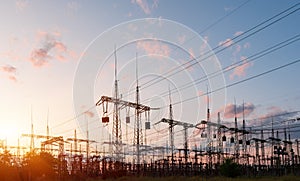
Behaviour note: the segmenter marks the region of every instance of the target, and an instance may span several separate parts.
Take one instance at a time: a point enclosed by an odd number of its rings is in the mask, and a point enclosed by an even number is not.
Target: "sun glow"
[[[1,124],[0,133],[0,140],[5,140],[10,143],[7,144],[15,144],[15,143],[18,139],[19,137],[19,133],[18,129],[16,125],[6,124]],[[12,142],[13,140],[13,143]]]

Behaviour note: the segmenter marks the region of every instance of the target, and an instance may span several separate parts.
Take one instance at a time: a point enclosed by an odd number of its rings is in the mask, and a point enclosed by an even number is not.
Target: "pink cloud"
[[[198,90],[198,96],[201,96],[204,103],[207,104],[209,99],[209,101],[212,101],[208,98],[210,97],[207,95],[208,94],[201,90]]]
[[[50,59],[51,60],[65,61],[68,59],[65,57],[69,57],[74,58],[75,54],[73,51],[68,50],[67,46],[61,41],[60,42],[61,34],[61,33],[57,31],[52,32],[38,31],[37,34],[36,38],[39,45],[39,48],[37,48],[33,49],[30,55],[29,60],[35,67],[42,67],[49,64]]]
[[[250,48],[250,44],[251,43],[247,42],[242,46],[246,49]]]
[[[13,81],[16,82],[17,82],[17,80],[16,76],[12,75],[9,75],[8,78]]]
[[[241,47],[238,43],[235,47],[235,50],[233,54],[236,55],[241,51]]]
[[[151,9],[157,8],[158,6],[159,1],[157,0],[153,0],[153,2],[151,6],[150,7],[147,0],[131,0],[131,3],[136,4],[142,9],[144,13],[148,15],[151,14]]]
[[[91,118],[95,117],[94,116],[94,113],[90,111],[85,111],[84,114]]]
[[[178,41],[181,45],[182,44],[186,41],[186,36],[184,35],[182,35],[178,37]]]
[[[16,8],[18,11],[22,11],[26,9],[28,6],[28,1],[24,0],[17,0],[15,4]]]
[[[279,107],[275,106],[270,106],[272,107],[268,107],[264,112],[266,112],[255,117],[258,117],[252,120],[251,121],[250,125],[260,125],[265,124],[263,123],[270,124],[271,122],[273,117],[277,119],[274,120],[285,120],[289,119],[293,116],[297,115],[297,113],[293,112],[289,112]]]
[[[239,31],[235,33],[234,36],[238,36],[244,33],[241,31]]]
[[[7,66],[2,66],[1,69],[3,72],[12,73],[16,73],[16,68],[10,65],[5,65]]]
[[[232,39],[229,38],[224,41],[219,42],[219,46],[228,47],[232,45],[234,43]]]
[[[219,112],[224,112],[224,118],[234,118],[235,116],[235,110],[236,112],[237,117],[242,117],[243,115],[243,109],[244,109],[244,113],[245,116],[249,116],[252,112],[253,113],[256,107],[255,106],[253,103],[244,103],[244,108],[243,107],[243,104],[239,105],[232,104],[228,104],[218,110],[217,110],[215,114],[217,114]]]
[[[231,80],[234,79],[235,76],[240,77],[242,77],[246,75],[246,70],[253,65],[252,63],[248,62],[247,58],[242,56],[241,59],[242,61],[243,59],[243,64],[234,68],[232,73],[230,74],[230,78]]]
[[[259,116],[259,119],[262,120],[266,119],[279,114],[285,113],[287,111],[283,111],[280,107],[274,106],[269,107],[267,109],[268,113],[264,114]]]
[[[132,0],[131,2],[136,4],[142,9],[145,14],[150,14],[151,12],[148,4],[146,0]]]
[[[206,36],[203,38],[203,42],[200,47],[200,54],[203,55],[206,51],[208,44],[208,38],[209,40],[208,36]]]
[[[58,51],[63,52],[67,51],[67,49],[65,45],[61,42],[54,42],[54,49],[55,47]]]
[[[189,51],[190,59],[194,59],[195,57],[195,56],[194,52],[192,48],[190,48]]]
[[[170,50],[169,46],[165,45],[158,41],[151,41],[153,42],[145,41],[138,41],[137,44],[137,48],[140,49],[144,50],[148,55],[158,55],[167,56],[167,58],[170,54]]]
[[[17,70],[16,68],[10,65],[6,65],[1,67],[0,66],[0,70],[3,72],[7,74],[8,79],[13,80],[11,81],[17,82],[16,74]]]
[[[42,49],[36,49],[31,52],[30,61],[35,67],[40,67],[44,66],[48,64],[48,60],[52,58],[49,54],[48,56],[48,50]]]

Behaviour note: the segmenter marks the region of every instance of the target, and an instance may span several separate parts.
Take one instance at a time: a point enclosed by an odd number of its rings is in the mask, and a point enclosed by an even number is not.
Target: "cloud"
[[[206,94],[208,93],[201,90],[198,90],[198,96],[202,97],[202,101],[206,104],[209,102],[207,101],[211,102],[211,100],[209,96]]]
[[[72,2],[68,2],[67,5],[67,12],[70,16],[71,15],[78,11],[80,7],[79,3],[74,1],[70,1]]]
[[[207,52],[208,44],[208,40],[209,40],[208,36],[206,36],[203,38],[203,42],[200,47],[200,54],[202,55]]]
[[[28,1],[22,0],[17,0],[15,4],[17,11],[21,12],[21,11],[25,10],[28,6]]]
[[[9,79],[15,82],[17,82],[17,80],[16,76],[12,75],[9,75],[8,78]]]
[[[157,8],[158,6],[159,0],[153,0],[152,8]]]
[[[144,13],[148,15],[151,14],[151,9],[153,9],[158,7],[158,5],[159,1],[157,0],[153,0],[153,2],[151,6],[151,8],[150,7],[147,1],[148,0],[131,0],[131,3],[136,4],[142,9]]]
[[[180,35],[182,36],[178,36],[178,41],[181,45],[182,44],[186,41],[186,36],[184,35]]]
[[[137,48],[142,50],[146,52],[149,55],[160,55],[168,57],[170,54],[170,50],[169,46],[165,45],[158,41],[138,41],[137,44]]]
[[[41,67],[46,65],[47,63],[48,65],[48,60],[52,58],[48,53],[49,50],[41,48],[40,49],[36,49],[32,51],[30,59],[31,63],[36,67]]]
[[[219,42],[219,46],[228,47],[232,45],[234,43],[232,39],[229,38],[224,41]]]
[[[290,112],[281,108],[277,106],[270,106],[272,107],[268,107],[265,111],[266,112],[255,117],[258,117],[249,121],[249,125],[253,126],[256,125],[271,125],[272,123],[272,118],[274,122],[275,123],[277,122],[278,125],[278,121],[282,123],[285,121],[289,120],[296,118],[294,117],[300,114],[296,111],[295,111]],[[284,124],[281,125],[284,126]]]
[[[127,17],[132,17],[132,13],[130,12],[128,12],[127,15]]]
[[[232,73],[230,74],[230,78],[231,80],[234,79],[235,76],[240,77],[242,77],[246,75],[246,70],[254,64],[250,62],[249,62],[246,57],[242,56],[241,59],[242,61],[243,59],[243,63],[241,65],[234,68]]]
[[[233,53],[233,56],[236,57],[239,52],[240,52],[242,47],[238,44],[235,46],[235,49]]]
[[[84,114],[91,118],[95,117],[94,116],[94,113],[90,111],[85,111]]]
[[[237,31],[234,35],[234,36],[238,36],[244,33],[243,31]]]
[[[3,72],[12,73],[16,73],[16,68],[10,65],[5,65],[7,66],[2,66],[1,69]]]
[[[49,61],[54,59],[60,61],[66,61],[66,56],[71,56],[73,59],[74,53],[74,52],[68,50],[67,46],[62,42],[59,40],[61,36],[61,33],[56,31],[57,32],[49,32],[39,31],[37,34],[37,39],[39,46],[38,48],[33,49],[30,55],[29,61],[36,67],[42,67],[50,63],[49,62]]]
[[[239,105],[232,104],[228,104],[218,110],[217,112],[221,112],[221,114],[224,110],[224,118],[234,118],[235,116],[235,111],[238,118],[243,116],[243,111],[244,109],[244,114],[245,116],[249,116],[252,112],[253,113],[256,107],[253,103],[244,103],[244,106],[243,104]]]
[[[288,112],[283,110],[279,107],[275,106],[270,106],[272,107],[268,107],[267,110],[268,112],[266,114],[260,115],[258,119],[261,120],[265,120],[273,117],[273,116],[287,113]]]
[[[251,43],[247,42],[242,46],[246,49],[250,48],[250,44]]]
[[[11,81],[17,82],[16,73],[17,73],[17,69],[13,66],[9,65],[5,65],[5,66],[0,67],[0,70],[5,73],[7,74],[8,79],[13,80]]]

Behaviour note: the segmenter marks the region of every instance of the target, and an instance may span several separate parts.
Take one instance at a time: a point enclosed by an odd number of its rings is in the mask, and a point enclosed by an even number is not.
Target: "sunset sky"
[[[276,122],[299,116],[295,112],[300,111],[300,90],[299,61],[266,74],[262,74],[300,59],[300,21],[299,1],[286,1],[230,0],[218,1],[204,0],[200,1],[158,0],[86,1],[70,1],[4,0],[0,8],[2,25],[0,39],[0,139],[7,139],[9,144],[15,145],[19,136],[23,145],[29,145],[29,139],[20,137],[22,133],[30,133],[31,121],[34,125],[34,133],[46,135],[46,125],[48,120],[51,134],[58,136],[73,137],[74,128],[80,131],[78,137],[85,137],[86,126],[89,126],[90,137],[100,142],[108,139],[107,132],[111,132],[111,122],[108,126],[101,124],[102,107],[93,107],[102,95],[113,96],[114,84],[114,62],[113,51],[117,48],[119,92],[125,100],[135,102],[136,75],[135,70],[137,56],[139,69],[138,73],[141,92],[140,99],[142,104],[162,108],[151,113],[151,122],[155,123],[164,117],[168,117],[168,88],[172,93],[171,98],[174,105],[174,119],[194,124],[206,118],[206,108],[207,100],[204,95],[207,91],[211,92],[209,101],[212,115],[212,121],[217,122],[217,112],[221,112],[221,120],[232,126],[235,101],[239,120],[242,120],[242,104],[245,103],[245,114],[248,126],[261,126],[268,116],[293,112],[284,117],[276,117]],[[155,131],[166,128],[166,125],[158,125],[147,139],[155,143]],[[124,134],[126,110],[122,110],[121,114]],[[169,77],[169,71],[174,69],[182,71]],[[133,117],[128,132],[132,138]],[[146,84],[153,79],[159,81],[154,84]],[[182,89],[183,85],[191,83],[189,88]],[[220,73],[214,78],[208,73]],[[113,106],[109,105],[109,111],[111,114]],[[199,79],[203,80],[200,84],[195,83]],[[156,144],[165,144],[163,140]],[[133,114],[132,109],[129,114]]]

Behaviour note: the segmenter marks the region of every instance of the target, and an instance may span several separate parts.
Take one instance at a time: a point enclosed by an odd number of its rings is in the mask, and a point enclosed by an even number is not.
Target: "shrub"
[[[221,174],[222,175],[226,177],[230,177],[233,178],[241,175],[241,170],[239,165],[232,160],[234,159],[229,158],[227,159],[225,159],[224,163],[220,166],[220,170]]]

